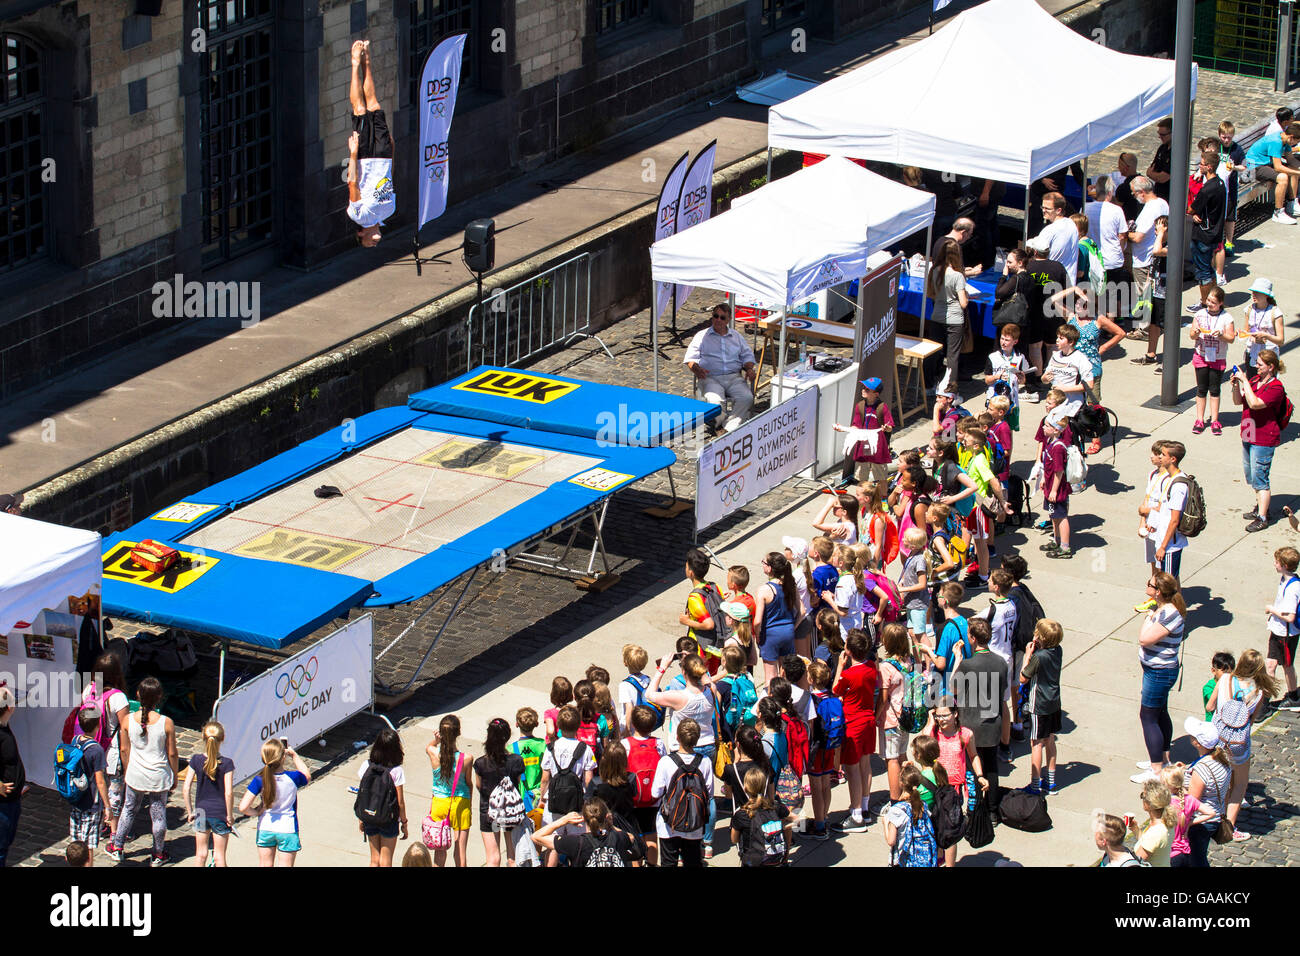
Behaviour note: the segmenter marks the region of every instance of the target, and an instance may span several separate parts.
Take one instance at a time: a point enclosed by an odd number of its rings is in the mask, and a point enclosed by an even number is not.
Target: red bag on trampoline
[[[161,573],[173,566],[179,559],[179,552],[171,548],[150,539],[146,539],[133,548],[129,558],[136,564],[152,572]]]

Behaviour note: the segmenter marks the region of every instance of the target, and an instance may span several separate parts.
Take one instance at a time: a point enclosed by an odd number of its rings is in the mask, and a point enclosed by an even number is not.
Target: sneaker
[[[1283,210],[1277,209],[1272,215],[1271,220],[1277,223],[1291,225],[1296,224],[1297,220]]]
[[[1219,421],[1214,421],[1210,423],[1211,433],[1216,436],[1221,436],[1223,429]]]
[[[1137,769],[1144,771],[1151,771],[1151,761],[1138,761],[1135,765]]]
[[[155,868],[164,866],[172,862],[169,854],[165,851],[161,854],[152,854],[150,861],[150,867]],[[706,847],[706,859],[710,854],[711,848]]]
[[[711,860],[714,854],[713,847],[709,844],[705,844],[703,851],[703,858],[706,860]],[[155,862],[153,865],[162,865]]]
[[[1268,526],[1268,522],[1264,519],[1258,517],[1245,527],[1246,532],[1254,533],[1263,530]]]
[[[1075,554],[1074,550],[1067,548],[1058,548],[1058,549],[1046,552],[1046,557],[1054,559],[1071,559]]]
[[[1149,768],[1130,777],[1130,782],[1137,784],[1144,784],[1158,779],[1157,775],[1152,772]]]
[[[1021,401],[1026,401],[1030,403],[1039,403],[1042,399],[1042,395],[1036,391],[1022,391],[1020,394]]]
[[[1258,506],[1243,515],[1243,519],[1255,520],[1259,518],[1258,510]]]
[[[1191,430],[1193,434],[1199,435],[1205,430],[1206,426],[1203,420],[1198,419],[1194,423]]]
[[[107,845],[105,851],[107,858],[115,862],[122,862],[123,856],[122,848],[115,846],[110,839]]]
[[[1040,545],[1040,550],[1049,554],[1061,550],[1059,543],[1053,541],[1046,544]]]
[[[998,756],[1009,763],[1013,760],[1011,747],[1007,745],[998,744]]]
[[[1232,836],[1233,842],[1244,842],[1250,840],[1250,834],[1245,832],[1234,829]]]
[[[1147,600],[1138,604],[1134,605],[1133,610],[1137,612],[1143,612],[1153,610],[1159,605],[1155,600]],[[1149,761],[1147,762],[1139,762],[1138,767],[1142,769],[1149,769],[1150,765]]]
[[[827,829],[824,824],[821,828],[814,828],[798,833],[797,838],[820,841],[827,841],[830,837]]]
[[[1052,783],[1048,782],[1041,785],[1044,794],[1058,794],[1061,789],[1061,785],[1058,783]]]
[[[1130,360],[1131,364],[1140,365],[1148,365],[1155,364],[1157,360],[1156,356],[1144,353],[1136,358]]]
[[[1144,329],[1134,329],[1126,334],[1125,338],[1132,341],[1148,341],[1148,332]]]
[[[1036,779],[1023,789],[1024,792],[1033,795],[1043,795],[1044,791],[1040,784]]]
[[[1050,531],[1052,527],[1051,519],[1045,518],[1033,525],[1033,529],[1040,531]]]
[[[976,573],[968,575],[963,579],[962,584],[967,592],[983,589],[987,587],[988,582],[987,578],[983,578]]]
[[[1226,277],[1222,274],[1216,274],[1216,283],[1221,287],[1226,286],[1227,282]]]
[[[868,829],[868,825],[865,819],[859,820],[855,820],[851,815],[842,822],[834,826],[835,831],[843,833],[855,833],[864,832]]]

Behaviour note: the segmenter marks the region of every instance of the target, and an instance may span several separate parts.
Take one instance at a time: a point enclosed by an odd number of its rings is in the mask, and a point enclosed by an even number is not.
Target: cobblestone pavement
[[[569,578],[530,569],[481,574],[469,590],[459,614],[430,655],[409,699],[385,715],[395,723],[439,712],[440,704],[492,683],[517,660],[566,641],[577,623],[595,618],[680,575],[682,556],[692,542],[692,511],[666,522],[644,516],[643,509],[662,502],[670,492],[667,478],[662,474],[646,479],[613,499],[605,525],[605,544],[613,569],[623,577],[619,584],[600,594],[579,591]],[[1300,749],[1293,740],[1300,717],[1281,712],[1259,729],[1250,793],[1257,805],[1242,811],[1243,828],[1259,836],[1290,825],[1297,812],[1292,788],[1300,789]],[[605,382],[650,388],[652,379],[648,311],[641,311],[600,332],[615,361],[588,339],[537,361],[533,369]],[[1243,129],[1270,113],[1282,99],[1263,81],[1201,71],[1195,130],[1211,133],[1226,116]],[[24,801],[23,818],[9,859],[21,866],[60,862],[67,837],[67,811],[58,794],[35,788]],[[667,393],[691,395],[691,376],[681,363],[690,334],[703,327],[718,293],[697,289],[679,313],[680,343],[660,328],[660,388]],[[720,542],[753,530],[816,492],[808,484],[791,482],[757,500],[702,535],[702,543]],[[202,658],[192,714],[177,719],[181,756],[196,752],[203,715],[210,713],[217,683],[217,646],[210,638],[194,636]],[[376,664],[376,677],[393,686],[407,683],[433,639],[442,619],[436,611],[417,625]],[[304,745],[302,754],[314,772],[342,761],[354,752],[354,742],[372,740],[380,722],[364,713],[328,734],[322,744]],[[1240,865],[1300,863],[1300,841],[1272,840],[1212,848],[1216,863]],[[375,611],[375,648],[385,648],[432,603],[428,597],[412,605]],[[287,656],[234,647],[226,663],[227,685],[259,673]],[[1091,159],[1090,175],[1111,169],[1120,150],[1136,151],[1144,169],[1157,143],[1152,127]],[[678,496],[692,500],[698,441],[690,438],[675,445],[679,460],[671,469]],[[174,796],[168,808],[168,848],[174,859],[193,856],[193,837],[182,829],[180,799]],[[137,835],[130,863],[147,863],[147,840]],[[905,443],[922,423],[916,423],[899,437]],[[123,621],[115,636],[128,636],[133,629]],[[330,624],[309,638],[320,639],[336,628]],[[32,767],[45,755],[26,755]]]

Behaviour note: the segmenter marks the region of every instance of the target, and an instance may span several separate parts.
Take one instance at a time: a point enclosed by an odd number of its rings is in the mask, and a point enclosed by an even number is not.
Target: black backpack
[[[548,746],[551,757],[557,769],[549,783],[548,794],[548,808],[554,817],[581,810],[584,804],[584,796],[581,782],[573,768],[579,764],[586,751],[586,744],[579,741],[575,747],[569,766],[561,768],[555,750],[554,743]]]
[[[1033,638],[1036,624],[1045,617],[1044,609],[1028,588],[1021,582],[1010,590],[1010,596],[1017,606],[1017,620],[1014,638],[1014,646],[1017,651],[1023,652]]]
[[[751,814],[749,829],[749,863],[755,866],[778,866],[783,865],[787,857],[789,849],[786,845],[784,823],[775,809],[758,809]]]
[[[1115,412],[1095,402],[1090,391],[1087,391],[1082,406],[1078,412],[1068,420],[1075,440],[1082,452],[1086,441],[1099,440],[1107,434],[1111,434],[1112,444],[1112,464],[1116,454],[1116,435],[1119,423]],[[1114,420],[1113,427],[1110,419]]]
[[[354,804],[354,814],[364,824],[381,828],[390,827],[398,818],[399,811],[396,786],[393,782],[389,768],[370,764],[360,782]]]
[[[998,810],[1002,823],[1014,829],[1030,832],[1042,832],[1052,828],[1052,823],[1047,807],[1047,799],[1040,794],[1036,795],[1023,790],[1011,790],[1003,793]]]
[[[660,812],[670,829],[681,834],[703,829],[708,817],[709,796],[705,788],[701,767],[704,759],[700,754],[693,755],[694,763],[688,765],[678,753],[671,753],[670,758],[676,767],[663,796]]]
[[[705,611],[714,623],[713,631],[691,629],[691,633],[702,646],[720,648],[731,635],[731,631],[721,610],[722,596],[716,585],[707,582],[692,590],[700,595]]]
[[[937,846],[941,850],[954,846],[966,835],[967,823],[963,810],[961,798],[951,783],[932,787],[926,779],[922,785],[933,793],[933,803],[930,809],[930,814]]]

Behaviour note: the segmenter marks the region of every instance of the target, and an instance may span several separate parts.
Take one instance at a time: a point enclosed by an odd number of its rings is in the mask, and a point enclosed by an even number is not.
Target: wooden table
[[[786,317],[786,335],[788,343],[799,341],[814,341],[853,346],[855,331],[853,324],[849,324],[797,317]],[[763,343],[760,350],[757,366],[756,383],[761,375],[769,342],[775,346],[779,339],[781,322],[776,318],[769,318],[758,321],[758,327],[763,335]],[[774,361],[774,373],[780,361]]]
[[[923,364],[925,359],[943,349],[942,343],[931,340],[896,334],[895,339],[896,366],[907,368],[906,379],[900,389],[899,376],[895,374],[895,394],[900,412],[899,426],[904,425],[909,417],[918,413],[929,415]],[[908,409],[903,405],[903,396],[912,388],[914,376],[919,377],[919,390],[921,403]]]

